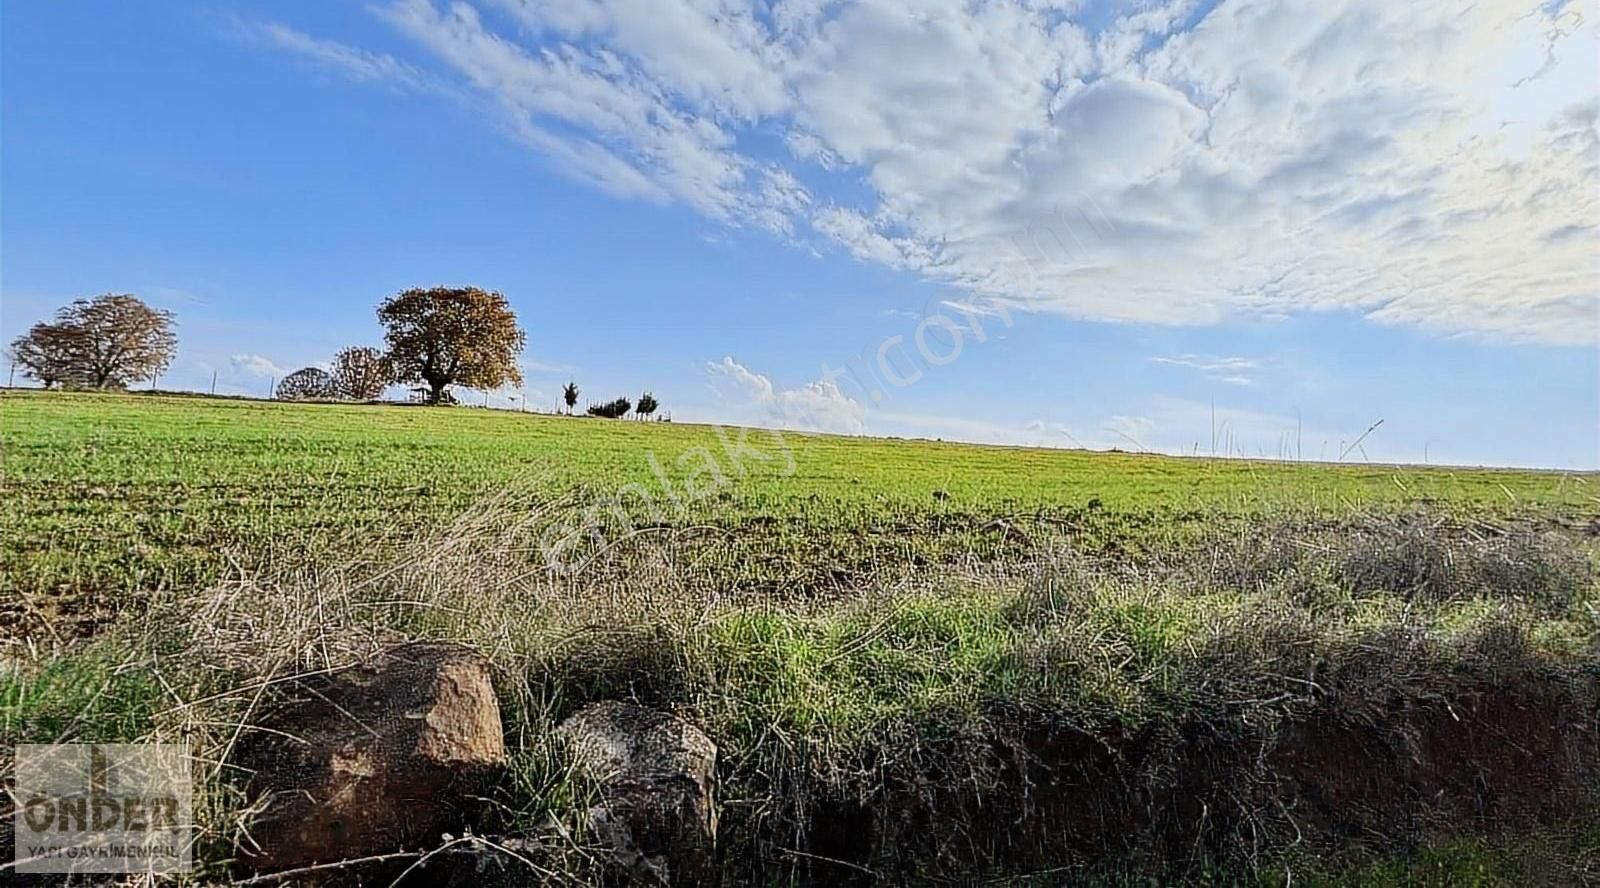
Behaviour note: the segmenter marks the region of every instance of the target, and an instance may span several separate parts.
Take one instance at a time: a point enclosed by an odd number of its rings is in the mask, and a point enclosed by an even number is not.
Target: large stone
[[[642,884],[703,885],[714,881],[717,816],[715,794],[717,746],[696,727],[672,715],[619,701],[591,705],[566,720],[558,729],[582,773],[598,785],[601,799],[588,813],[591,837],[607,848],[611,868],[631,880]]]
[[[443,833],[461,834],[468,807],[505,765],[501,719],[486,660],[464,647],[438,644],[410,644],[389,649],[365,665],[283,684],[258,727],[243,740],[237,763],[251,771],[245,788],[261,812],[252,819],[238,855],[246,869],[269,872],[403,851],[421,851],[437,847]]]

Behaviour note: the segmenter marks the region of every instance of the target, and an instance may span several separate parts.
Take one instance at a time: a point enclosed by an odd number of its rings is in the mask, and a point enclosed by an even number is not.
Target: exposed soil
[[[1334,700],[1254,743],[1196,722],[1169,738],[1143,732],[1098,737],[1017,712],[995,722],[983,737],[952,737],[929,746],[916,759],[879,762],[862,796],[814,801],[798,873],[809,884],[929,882],[982,874],[1092,871],[1108,865],[1171,878],[1196,875],[1211,865],[1235,866],[1266,859],[1294,845],[1312,853],[1345,853],[1363,844],[1392,851],[1454,836],[1510,834],[1572,820],[1594,810],[1600,794],[1600,748],[1594,680],[1583,686],[1553,677],[1510,686],[1479,686],[1447,700],[1397,699],[1356,719]]]

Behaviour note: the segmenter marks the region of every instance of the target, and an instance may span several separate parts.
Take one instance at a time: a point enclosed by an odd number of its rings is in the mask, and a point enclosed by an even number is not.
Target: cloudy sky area
[[[1594,2],[1315,0],[1163,2],[714,0],[382,0],[369,4],[9,4],[4,27],[1,331],[7,340],[69,298],[111,290],[135,292],[180,316],[180,358],[163,385],[262,394],[283,371],[325,360],[341,345],[379,341],[372,306],[404,286],[469,283],[505,291],[529,330],[525,390],[488,393],[489,404],[549,409],[568,377],[597,400],[651,388],[676,419],[771,424],[848,433],[1181,452],[1597,468],[1600,453],[1600,9]]]

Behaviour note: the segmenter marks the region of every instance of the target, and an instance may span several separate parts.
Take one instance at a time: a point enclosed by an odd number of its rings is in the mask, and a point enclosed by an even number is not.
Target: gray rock
[[[717,820],[715,797],[717,747],[693,725],[673,715],[618,701],[590,705],[565,721],[558,730],[583,774],[600,786],[600,802],[588,812],[589,837],[608,850],[610,867],[636,883],[666,885],[703,885],[714,881]]]

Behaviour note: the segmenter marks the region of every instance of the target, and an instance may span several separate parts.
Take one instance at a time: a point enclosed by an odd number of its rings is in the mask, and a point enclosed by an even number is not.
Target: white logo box
[[[136,873],[169,874],[191,870],[192,818],[191,759],[186,746],[179,744],[24,744],[16,748],[14,870],[19,873]]]

